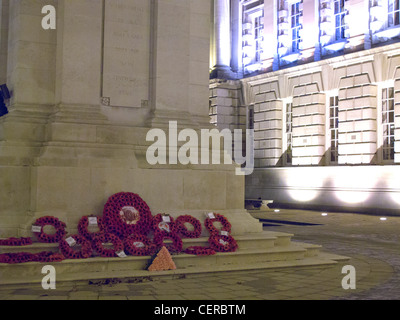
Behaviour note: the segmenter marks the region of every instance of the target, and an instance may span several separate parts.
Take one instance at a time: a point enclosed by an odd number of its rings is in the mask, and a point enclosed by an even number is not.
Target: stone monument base
[[[209,256],[198,256],[186,254],[171,255],[177,270],[157,271],[148,271],[147,266],[152,256],[117,258],[102,258],[98,257],[79,260],[67,260],[51,263],[55,268],[57,276],[57,283],[73,281],[92,281],[110,279],[123,279],[147,277],[159,277],[192,274],[212,273],[243,270],[274,269],[294,267],[329,266],[348,260],[348,257],[322,252],[320,246],[291,241],[292,234],[277,232],[264,232],[260,233],[235,237],[239,247],[238,251],[231,253],[219,253]],[[36,283],[40,286],[43,276],[41,269],[46,264],[35,262],[29,262],[15,265],[0,264],[0,276],[2,280],[1,285]],[[40,244],[36,243],[22,250],[34,253],[46,250],[52,250],[57,251],[58,245]],[[184,247],[192,246],[204,246],[208,245],[206,237],[195,239],[183,239]],[[0,253],[13,251],[18,253],[22,248],[10,247],[0,247]]]

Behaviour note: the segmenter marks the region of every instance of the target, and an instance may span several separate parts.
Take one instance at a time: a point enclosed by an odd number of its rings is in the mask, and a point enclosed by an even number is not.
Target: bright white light
[[[386,221],[388,219],[385,217],[381,217],[380,220],[382,221]]]
[[[335,177],[335,187],[339,189],[335,193],[338,199],[347,203],[354,204],[363,202],[367,200],[370,194],[369,189],[374,187],[378,177],[373,176],[368,168],[358,167],[348,167],[342,169],[339,174]]]
[[[291,197],[296,201],[305,202],[310,201],[316,198],[319,192],[318,190],[323,186],[323,177],[319,174],[312,170],[316,168],[299,168],[299,170],[291,170],[286,179],[287,180],[287,184],[290,188],[288,192]]]
[[[276,213],[281,211],[279,209],[275,209],[274,212],[276,212]]]
[[[322,213],[321,216],[328,216],[328,214],[326,213]]]
[[[387,185],[389,189],[391,189],[390,195],[393,201],[397,203],[398,204],[400,204],[400,172],[398,168],[391,167],[390,170],[386,171],[385,170],[384,177],[387,182]]]

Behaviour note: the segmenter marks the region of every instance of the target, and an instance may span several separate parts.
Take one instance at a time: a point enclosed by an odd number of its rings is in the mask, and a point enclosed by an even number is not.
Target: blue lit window
[[[300,34],[301,27],[300,18],[302,14],[302,12],[300,6],[300,2],[298,2],[291,5],[290,18],[291,24],[292,44],[291,48],[292,52],[298,52],[300,49],[300,43],[301,39]]]
[[[246,2],[243,7],[242,28],[242,51],[243,55],[242,59],[245,73],[250,73],[258,71],[261,67],[263,50],[264,32],[264,0],[259,0]]]
[[[255,59],[256,62],[260,62],[263,51],[264,30],[264,21],[263,10],[261,10],[263,16],[259,16],[255,18],[255,24],[254,28],[255,38],[255,48],[256,52]]]
[[[391,27],[396,26],[400,24],[400,14],[399,16],[400,10],[400,6],[399,4],[400,0],[389,0],[388,5],[388,27]]]
[[[334,0],[334,6],[335,26],[335,40],[341,40],[346,38],[345,33],[346,28],[345,23],[345,14],[346,16],[345,7],[345,0]]]

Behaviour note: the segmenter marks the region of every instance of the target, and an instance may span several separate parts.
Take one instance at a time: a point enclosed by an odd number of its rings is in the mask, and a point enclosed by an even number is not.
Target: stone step
[[[74,260],[68,260],[52,263],[45,263],[31,262],[13,265],[5,264],[0,264],[0,285],[30,283],[39,283],[44,276],[41,271],[43,266],[52,265],[56,268],[57,281],[69,281],[92,280],[110,278],[157,276],[177,274],[213,272],[222,272],[232,270],[263,269],[275,267],[280,267],[335,264],[341,257],[336,255],[333,260],[320,252],[321,246],[316,245],[290,241],[292,235],[278,232],[264,232],[260,234],[253,234],[234,237],[240,246],[236,252],[228,253],[219,253],[209,256],[198,256],[181,253],[172,256],[178,270],[163,272],[149,272],[147,268],[151,260],[150,256],[141,257],[111,258],[93,257],[88,259]],[[2,247],[2,251],[11,248],[18,252],[32,250],[31,252],[37,252],[50,250],[58,251],[58,244],[49,244],[35,243],[32,245],[23,247]],[[207,238],[199,238],[197,239],[184,239],[184,246],[195,245],[202,245],[207,243]]]
[[[271,232],[266,232],[258,233],[236,236],[234,237],[240,248],[244,249],[253,248],[264,248],[276,246],[276,245],[281,246],[290,245],[292,234],[277,232]],[[12,253],[19,252],[38,253],[42,251],[49,251],[58,252],[58,243],[51,243],[53,244],[35,242],[31,245],[25,246],[0,246],[0,253]],[[189,239],[182,239],[183,243],[183,248],[186,248],[190,246],[209,246],[208,241],[208,237],[199,237],[201,238]],[[170,241],[166,240],[167,244]]]

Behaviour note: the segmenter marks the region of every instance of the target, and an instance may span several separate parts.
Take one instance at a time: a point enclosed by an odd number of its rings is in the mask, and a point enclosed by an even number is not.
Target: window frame
[[[282,123],[283,124],[282,128],[283,132],[282,147],[283,162],[283,166],[293,166],[293,98],[288,98],[283,101],[284,115]],[[288,106],[291,106],[289,114],[288,114]],[[290,154],[290,161],[287,159]],[[290,120],[289,127],[288,126],[288,120]],[[290,153],[288,151],[290,146]],[[290,128],[290,130],[287,129]]]
[[[394,81],[388,81],[379,88],[379,92],[378,96],[379,100],[379,108],[377,120],[378,126],[378,134],[379,140],[377,141],[378,145],[379,153],[379,162],[383,164],[394,164],[395,162],[395,107],[394,109],[395,104],[394,91],[395,93],[394,85]],[[392,158],[386,159],[385,156],[385,150],[391,150]],[[384,110],[384,105],[392,105],[390,110]],[[388,138],[392,141],[387,145],[385,145],[385,138]],[[385,127],[389,127],[389,131],[388,135],[385,135]],[[392,95],[390,98],[387,94],[388,90],[392,90]],[[384,114],[388,114],[386,118],[388,121],[384,123],[385,119]],[[390,113],[392,113],[393,120],[390,122]]]
[[[300,30],[303,28],[302,23],[300,23],[300,18],[303,14],[303,10],[300,9],[301,0],[296,0],[298,1],[293,1],[288,4],[289,8],[289,15],[288,19],[290,24],[290,30],[291,40],[290,53],[298,53],[301,51],[300,44],[302,39],[300,34]],[[293,12],[295,8],[296,12],[294,14]],[[293,22],[295,22],[295,26],[294,24]]]

